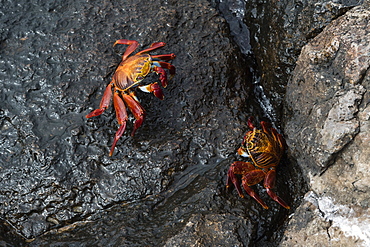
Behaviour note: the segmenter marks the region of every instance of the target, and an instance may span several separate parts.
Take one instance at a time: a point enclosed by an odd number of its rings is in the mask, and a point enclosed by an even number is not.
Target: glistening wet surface
[[[136,1],[112,2],[102,1],[86,2],[68,1],[1,1],[0,62],[1,99],[0,114],[1,131],[0,142],[0,213],[4,231],[4,242],[15,246],[24,244],[23,239],[34,240],[28,244],[34,246],[65,244],[69,246],[114,245],[127,246],[160,245],[177,238],[186,225],[198,217],[207,222],[229,221],[236,240],[244,244],[274,237],[274,233],[283,223],[289,212],[269,199],[261,185],[255,188],[271,209],[263,210],[252,198],[240,199],[236,193],[225,191],[226,172],[233,160],[242,160],[235,153],[247,128],[245,121],[250,114],[260,118],[268,117],[253,94],[253,75],[249,68],[253,63],[240,46],[236,46],[229,32],[229,25],[218,11],[207,1],[188,2],[162,1],[140,2]],[[138,50],[146,48],[153,42],[163,41],[168,45],[154,54],[176,53],[177,57],[172,63],[177,69],[176,75],[164,91],[165,99],[161,101],[150,94],[138,92],[138,96],[147,113],[147,119],[134,137],[129,135],[133,125],[133,116],[129,118],[127,131],[118,143],[113,157],[108,156],[114,134],[118,127],[112,107],[101,116],[88,119],[84,116],[97,106],[126,46],[111,47],[115,41],[122,38],[138,40],[141,45]],[[280,166],[276,191],[291,205],[301,184],[293,182],[296,177],[288,159]],[[150,83],[158,79],[154,74],[145,79]],[[229,229],[224,229],[225,236]]]

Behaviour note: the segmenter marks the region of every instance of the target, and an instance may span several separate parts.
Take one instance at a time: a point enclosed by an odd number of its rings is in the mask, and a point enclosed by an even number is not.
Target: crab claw
[[[163,87],[166,88],[168,84],[167,75],[165,71],[162,67],[154,67],[154,69],[153,69],[156,73],[160,75],[159,78]]]
[[[162,100],[164,99],[164,95],[162,90],[159,86],[157,82],[144,86],[140,86],[139,89],[145,92],[152,93],[158,98]]]
[[[175,66],[174,66],[171,64],[167,62],[159,61],[158,60],[158,64],[159,64],[161,68],[168,69],[170,74],[170,79],[172,79],[176,72],[176,70]]]

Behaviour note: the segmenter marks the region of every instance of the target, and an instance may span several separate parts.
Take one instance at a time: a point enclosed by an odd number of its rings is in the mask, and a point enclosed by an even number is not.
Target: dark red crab
[[[271,125],[272,124],[262,121],[261,124],[262,130],[256,128],[253,123],[253,117],[250,117],[247,122],[248,126],[251,130],[246,133],[241,146],[238,150],[239,155],[250,158],[252,162],[247,162],[237,161],[232,164],[229,169],[226,184],[227,188],[234,185],[240,197],[245,198],[241,188],[239,180],[236,175],[242,175],[242,185],[245,191],[259,203],[263,208],[268,209],[268,207],[265,203],[259,196],[250,186],[257,184],[263,180],[264,180],[264,186],[268,195],[286,209],[291,208],[279,197],[271,190],[274,188],[276,176],[276,169],[286,148],[285,140],[283,138]]]
[[[163,61],[169,61],[175,58],[175,54],[149,55],[149,52],[165,46],[165,42],[160,42],[152,43],[150,47],[139,52],[134,55],[130,56],[140,44],[136,41],[132,40],[120,39],[115,42],[113,46],[120,44],[129,45],[122,57],[122,60],[115,72],[111,81],[106,88],[98,109],[94,110],[85,117],[88,118],[101,115],[108,107],[112,97],[118,123],[120,126],[116,133],[109,155],[112,156],[117,142],[124,132],[126,127],[127,115],[126,106],[130,109],[135,119],[133,130],[131,135],[133,136],[138,128],[141,126],[145,118],[145,110],[141,105],[136,97],[134,89],[137,88],[145,92],[151,92],[158,98],[162,100],[164,96],[161,88],[157,82],[144,85],[140,85],[144,78],[150,73],[154,73],[159,74],[159,79],[163,88],[167,87],[167,74],[165,68],[169,71],[171,78],[175,75],[175,67],[169,63]]]

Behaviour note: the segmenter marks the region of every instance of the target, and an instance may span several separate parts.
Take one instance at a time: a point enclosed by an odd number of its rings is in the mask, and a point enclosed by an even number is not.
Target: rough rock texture
[[[248,246],[250,241],[253,230],[251,226],[248,222],[243,222],[243,218],[237,217],[233,218],[229,216],[219,215],[195,215],[189,219],[183,231],[179,234],[169,239],[164,246],[168,247],[179,246],[186,246],[190,247],[203,246]]]
[[[353,0],[339,0],[335,1],[319,0],[297,0],[263,1],[254,0],[248,1],[246,13],[246,21],[251,30],[251,43],[261,77],[260,82],[264,89],[267,96],[271,102],[271,107],[273,107],[278,120],[282,118],[281,113],[287,83],[296,64],[297,59],[303,46],[311,39],[321,32],[330,22],[347,11],[354,6],[360,5],[363,1]]]
[[[211,235],[217,228],[226,234],[233,234],[229,239],[225,236],[221,242],[243,245],[261,240],[274,242],[274,238],[289,212],[268,198],[261,186],[256,189],[272,210],[264,210],[251,198],[241,199],[235,194],[224,191],[226,172],[246,130],[245,121],[246,116],[263,114],[250,93],[250,81],[246,63],[239,50],[231,40],[226,22],[207,0],[186,2],[173,0],[153,1],[126,0],[122,1],[9,1],[1,1],[0,13],[0,130],[0,201],[1,243],[17,246],[25,245],[17,236],[30,240],[37,238],[29,246],[55,246],[63,244],[69,246],[138,246],[180,242],[189,235],[189,224],[194,221],[194,231],[207,224]],[[147,119],[132,139],[126,132],[117,145],[114,156],[110,158],[108,154],[117,125],[112,107],[101,116],[86,120],[85,115],[98,106],[104,90],[120,60],[120,56],[126,47],[122,46],[112,47],[114,41],[122,38],[138,40],[142,48],[149,46],[152,42],[163,41],[168,45],[157,53],[174,53],[178,56],[173,62],[177,69],[176,75],[164,92],[166,100],[160,101],[152,95],[138,92],[138,96],[147,112]],[[297,205],[304,183],[287,159],[279,168],[276,192],[292,206]],[[205,235],[191,234],[194,241]],[[127,132],[132,129],[132,117],[130,117]],[[147,78],[151,82],[158,79],[155,75]],[[240,231],[251,229],[245,236]]]
[[[281,246],[316,246],[318,242],[323,246],[370,246],[370,179],[370,36],[370,10],[366,2],[363,6],[356,7],[332,22],[316,37],[303,48],[292,77],[287,86],[285,102],[287,120],[284,128],[291,153],[297,160],[309,182],[311,190],[305,195],[305,201],[298,208],[289,223]]]
[[[246,128],[244,121],[248,115],[256,115],[258,120],[265,114],[252,94],[248,64],[232,40],[227,23],[214,7],[218,1],[195,0],[190,2],[174,1],[16,1],[1,1],[0,13],[0,129],[0,245],[27,246],[182,246],[183,242],[191,246],[277,246],[285,232],[281,246],[342,246],[369,245],[369,111],[369,3],[350,9],[363,1],[250,1],[222,7],[232,11],[226,19],[230,24],[237,15],[232,31],[234,38],[238,37],[237,28],[244,15],[252,34],[252,47],[262,77],[253,82],[264,89],[279,123],[281,116],[290,152],[278,168],[277,193],[292,206],[292,211],[285,210],[271,200],[260,185],[254,188],[272,209],[264,210],[250,198],[240,199],[235,192],[226,192],[224,183],[227,169],[232,161],[243,159],[234,155]],[[110,47],[119,38],[137,39],[145,47],[158,40],[169,44],[158,53],[174,52],[177,56],[173,63],[177,69],[177,74],[164,91],[166,100],[160,101],[151,95],[139,93],[139,97],[147,112],[147,118],[133,139],[126,133],[118,144],[114,156],[109,158],[108,153],[117,125],[113,110],[109,109],[102,116],[87,120],[83,117],[98,105],[104,89],[119,62],[124,46]],[[307,192],[301,169],[311,188],[300,205],[301,194]],[[287,227],[283,229],[288,215],[295,210]],[[237,42],[244,53],[250,45]],[[128,133],[132,127],[132,116],[128,125]],[[157,76],[149,76],[148,81],[155,81]],[[27,245],[23,240],[35,238]],[[239,6],[246,6],[246,10],[239,11]],[[286,84],[293,71],[293,76],[286,88]],[[284,106],[283,115],[279,110]]]
[[[224,37],[225,22],[207,3],[179,4],[168,2],[149,3],[150,8],[143,8],[143,2],[127,1],[123,4],[103,2],[86,3],[70,1],[35,3],[27,1],[20,4],[9,2],[2,7],[8,19],[3,21],[1,43],[1,99],[1,162],[0,185],[1,215],[28,238],[40,235],[52,227],[68,224],[71,220],[83,218],[97,211],[118,202],[135,200],[159,193],[167,188],[174,175],[188,167],[214,165],[220,158],[232,154],[243,134],[241,121],[231,121],[239,105],[247,99],[248,86],[244,82],[247,76],[236,62],[241,60],[228,38]],[[164,92],[166,98],[163,102],[144,92],[138,95],[147,111],[147,119],[134,138],[124,135],[118,144],[113,158],[108,158],[108,151],[117,128],[114,112],[111,108],[102,116],[87,120],[84,116],[93,109],[97,108],[104,89],[120,59],[119,53],[124,52],[125,46],[111,47],[118,38],[136,39],[145,47],[156,41],[165,41],[168,46],[158,51],[162,53],[174,52],[178,57],[173,63],[177,68],[177,75]],[[21,30],[20,23],[28,25],[26,30]],[[27,7],[27,14],[19,15]],[[127,133],[132,127],[131,117]],[[234,86],[241,90],[234,91]]]

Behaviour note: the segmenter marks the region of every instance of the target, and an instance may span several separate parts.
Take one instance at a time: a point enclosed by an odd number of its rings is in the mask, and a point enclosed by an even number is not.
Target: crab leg
[[[254,119],[255,118],[251,116],[251,117],[248,118],[247,123],[248,127],[252,130],[254,130],[256,128],[253,123]]]
[[[112,95],[112,83],[109,83],[107,87],[106,88],[101,101],[100,104],[99,109],[97,109],[93,111],[87,115],[86,114],[86,118],[90,118],[92,117],[101,115],[108,107],[109,106]]]
[[[277,129],[272,128],[272,133],[275,139],[279,144],[280,148],[281,146],[283,150],[287,148],[287,145],[284,139],[281,134],[280,134],[275,130]]]
[[[150,47],[141,51],[135,54],[138,55],[149,52],[156,49],[160,48],[166,45],[166,43],[162,42],[154,42],[156,43],[152,43]]]
[[[157,82],[147,85],[143,86],[139,86],[139,89],[145,92],[152,93],[158,98],[162,100],[164,99],[164,95],[162,90],[159,86]]]
[[[134,124],[134,126],[131,136],[135,136],[134,135],[136,131],[142,124],[145,118],[145,111],[143,107],[141,106],[139,102],[134,99],[135,95],[132,96],[124,93],[122,93],[122,96],[124,101],[134,116],[136,120]]]
[[[259,170],[255,169],[245,174],[242,178],[242,183],[244,190],[260,204],[264,209],[268,209],[268,207],[255,191],[252,188],[248,187],[258,183],[264,178],[265,174],[262,170]]]
[[[228,174],[226,182],[226,187],[227,189],[233,184],[235,187],[238,193],[241,198],[244,198],[244,193],[243,195],[239,180],[238,179],[235,175],[237,174],[241,175],[250,170],[254,169],[254,167],[251,163],[239,161],[235,161],[230,167],[228,171]]]
[[[113,143],[111,147],[109,156],[112,156],[117,142],[124,132],[126,127],[126,121],[128,120],[126,108],[124,103],[117,92],[114,92],[113,101],[114,107],[116,112],[116,116],[118,123],[120,126],[115,135]]]
[[[116,41],[113,46],[117,45],[115,44],[120,44],[129,45],[126,50],[122,57],[122,61],[126,60],[127,57],[133,52],[134,52],[139,45],[140,44],[136,41],[134,40],[120,39]]]
[[[264,178],[265,174],[262,170],[255,169],[254,165],[248,162],[236,161],[230,166],[226,183],[226,187],[229,188],[233,183],[240,197],[244,198],[241,187],[237,178],[235,175],[236,174],[244,175],[242,177],[242,184],[245,191],[266,209],[268,208],[267,206],[259,196],[253,189],[249,187],[258,183]]]
[[[152,55],[150,56],[154,59],[161,59],[167,61],[172,60],[177,56],[173,53],[169,54],[165,54],[157,55]]]
[[[264,186],[266,189],[267,193],[271,198],[277,202],[282,206],[287,209],[290,209],[290,205],[289,207],[280,197],[275,194],[272,190],[275,185],[276,172],[275,169],[271,169],[267,174],[264,181]]]
[[[263,132],[271,134],[269,133],[271,133],[272,125],[270,123],[263,121],[260,122]]]

